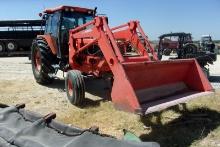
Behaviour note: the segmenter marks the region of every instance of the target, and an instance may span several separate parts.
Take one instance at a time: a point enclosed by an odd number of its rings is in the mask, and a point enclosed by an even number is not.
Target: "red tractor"
[[[159,61],[156,54],[151,46],[138,21],[131,21],[118,27],[110,28],[108,25],[108,21],[107,17],[102,17],[96,16],[96,10],[91,9],[67,6],[62,6],[57,8],[45,10],[43,17],[46,21],[45,34],[37,36],[32,45],[32,65],[34,77],[39,84],[47,84],[52,83],[54,76],[59,69],[68,73],[65,79],[65,85],[68,98],[73,105],[80,105],[84,102],[85,92],[85,83],[82,75],[91,75],[95,77],[109,77],[113,79],[113,83],[111,95],[112,100],[116,107],[122,110],[141,114],[145,114],[160,110],[177,104],[182,103],[189,99],[202,95],[211,93],[212,87],[203,73],[197,62],[193,59],[169,61]]]

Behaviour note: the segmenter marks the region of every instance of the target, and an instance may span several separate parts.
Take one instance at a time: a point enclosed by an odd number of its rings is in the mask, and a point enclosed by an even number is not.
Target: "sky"
[[[143,29],[150,39],[151,40],[157,40],[160,35],[165,33],[176,32],[186,32],[192,33],[193,38],[197,40],[203,35],[207,35],[209,34],[213,36],[213,39],[220,40],[220,0],[2,0],[0,3],[0,20],[36,19],[40,19],[38,14],[46,8],[51,8],[56,7],[60,5],[67,5],[84,7],[93,8],[97,6],[98,8],[97,10],[99,14],[106,14],[109,19],[109,24],[111,27],[126,23],[131,20],[139,20]]]

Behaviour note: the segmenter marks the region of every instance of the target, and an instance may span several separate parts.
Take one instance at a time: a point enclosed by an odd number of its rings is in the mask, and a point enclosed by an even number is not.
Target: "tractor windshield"
[[[62,50],[62,54],[66,55],[67,53],[68,55],[68,48],[69,34],[69,30],[72,29],[73,29],[81,25],[93,20],[93,14],[84,13],[78,12],[64,11],[62,14],[61,28],[60,35],[60,41]]]
[[[67,30],[75,28],[81,25],[93,20],[94,19],[92,14],[83,13],[77,12],[64,12],[63,15],[62,27],[60,28],[63,30]]]

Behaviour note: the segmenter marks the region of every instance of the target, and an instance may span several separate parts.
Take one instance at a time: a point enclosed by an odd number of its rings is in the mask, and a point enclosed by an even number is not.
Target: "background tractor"
[[[211,43],[206,42],[205,40],[209,40],[212,38],[205,36],[207,37],[203,38],[203,43],[201,43],[203,47],[201,48],[200,48],[194,43],[193,43],[191,34],[189,33],[185,33],[181,32],[183,33],[171,33],[162,35],[159,37],[158,58],[161,59],[163,55],[169,56],[171,52],[176,53],[176,55],[174,58],[173,56],[169,59],[181,59],[196,58],[198,62],[203,70],[207,77],[209,77],[209,70],[208,66],[209,64],[213,64],[214,60],[215,62],[217,57],[216,53],[214,53],[214,49],[212,49],[212,47]]]
[[[178,33],[174,33],[164,34],[159,37],[159,43],[158,56],[160,60],[162,57],[162,55],[167,55],[168,57],[172,51],[176,53],[177,53],[179,59],[186,58],[191,54],[193,54],[196,52],[197,48],[197,46],[193,43],[192,38],[190,33],[185,33],[182,32]]]
[[[85,89],[84,76],[102,77],[101,78],[107,77],[113,80],[111,93],[111,97],[114,104],[118,109],[143,115],[166,108],[199,96],[212,93],[212,88],[210,84],[197,63],[194,59],[169,61],[159,61],[155,52],[143,30],[140,25],[139,21],[131,21],[122,25],[112,28],[108,27],[108,21],[107,17],[100,16],[96,16],[96,9],[91,9],[67,6],[62,6],[57,8],[45,10],[43,16],[46,22],[45,32],[44,35],[38,35],[34,41],[32,47],[32,67],[34,76],[37,82],[41,84],[48,84],[52,83],[57,71],[61,70],[68,73],[65,78],[65,86],[68,99],[73,104],[79,106],[83,104],[85,96]],[[174,78],[166,78],[170,76]],[[189,76],[188,72],[192,73]]]
[[[212,37],[209,35],[203,35],[200,40],[199,45],[199,46],[202,51],[206,51],[214,53],[215,48],[215,44],[212,40]]]

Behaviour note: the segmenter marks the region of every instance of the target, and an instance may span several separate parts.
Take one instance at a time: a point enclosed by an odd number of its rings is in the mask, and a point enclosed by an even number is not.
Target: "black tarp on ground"
[[[43,117],[38,114],[28,111],[26,111],[22,108],[25,106],[12,106],[8,107],[4,105],[0,105],[0,147],[158,147],[159,145],[153,142],[134,142],[122,140],[118,140],[112,137],[105,135],[100,134],[94,129],[89,129],[85,130],[75,127],[71,127],[60,123],[53,120],[55,117],[55,115],[50,115]]]

